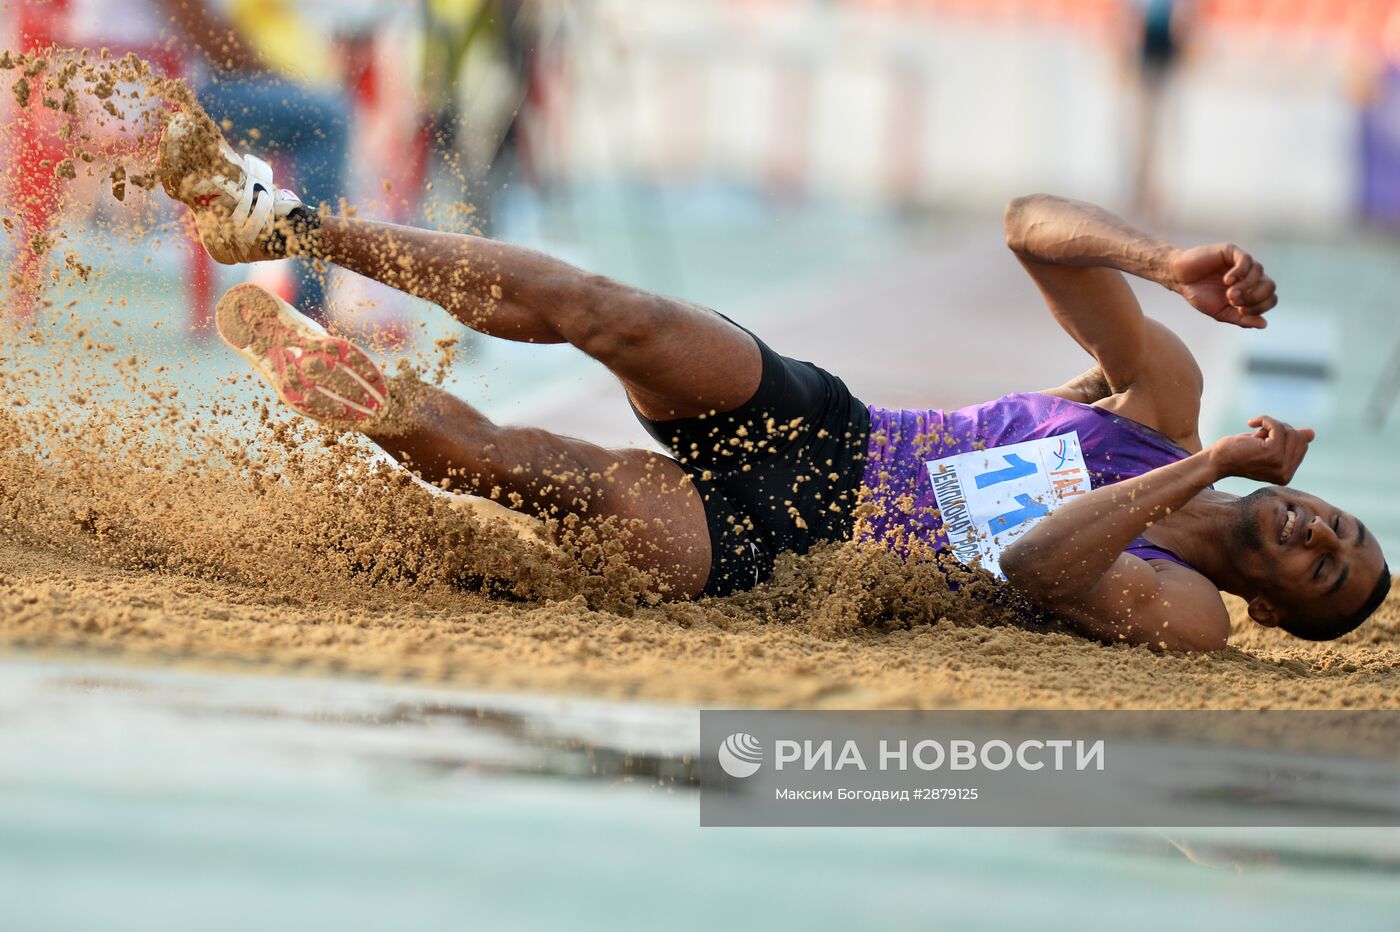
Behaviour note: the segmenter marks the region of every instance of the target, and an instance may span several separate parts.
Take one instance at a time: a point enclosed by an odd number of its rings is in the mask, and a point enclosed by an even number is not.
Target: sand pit
[[[1162,655],[1140,648],[1106,648],[1069,635],[962,624],[946,619],[889,631],[874,627],[842,633],[822,631],[817,621],[766,622],[751,612],[718,603],[645,608],[626,614],[588,609],[583,600],[510,603],[476,594],[404,592],[370,585],[312,592],[221,582],[149,570],[124,570],[8,543],[0,545],[0,644],[17,648],[284,671],[343,673],[479,687],[642,698],[714,706],[886,708],[1400,708],[1400,592],[1369,627],[1337,645],[1314,648],[1265,631],[1240,637],[1240,645],[1215,656]]]
[[[620,562],[610,541],[583,531],[564,534],[562,548],[547,544],[535,527],[502,517],[499,508],[435,494],[382,462],[366,442],[315,427],[282,410],[250,376],[209,385],[194,398],[145,354],[102,277],[102,258],[67,252],[52,274],[13,283],[10,295],[39,290],[38,316],[10,321],[0,343],[0,390],[12,404],[0,412],[0,646],[15,650],[110,655],[126,659],[421,680],[479,688],[578,693],[721,706],[880,708],[1400,708],[1400,591],[1364,629],[1333,645],[1311,645],[1251,626],[1237,609],[1234,647],[1216,656],[1184,656],[1102,645],[1027,625],[970,586],[955,594],[937,569],[852,545],[781,563],[777,578],[750,594],[693,604],[661,604],[654,584]],[[151,79],[137,62],[66,65],[57,54],[44,64],[8,57],[19,103],[73,115],[87,98],[108,103],[126,86],[144,102],[190,104],[182,87]],[[99,109],[137,139],[126,162],[84,158],[82,132],[69,134],[79,158],[52,168],[61,175],[150,188],[149,137],[159,129],[162,106]],[[147,236],[138,211],[112,210],[104,236]],[[45,287],[80,289],[64,306],[43,297]],[[433,360],[411,360],[403,380],[435,369]]]

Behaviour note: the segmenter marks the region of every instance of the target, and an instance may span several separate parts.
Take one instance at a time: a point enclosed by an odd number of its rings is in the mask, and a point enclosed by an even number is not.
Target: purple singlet
[[[996,400],[952,411],[925,409],[891,410],[870,406],[870,433],[862,493],[875,508],[863,536],[899,548],[903,536],[932,541],[939,550],[948,548],[926,462],[951,455],[1077,432],[1092,486],[1096,488],[1132,478],[1188,456],[1188,452],[1155,430],[1112,412],[1048,395],[1014,393]],[[1126,550],[1141,558],[1166,560],[1191,568],[1182,558],[1139,537]]]

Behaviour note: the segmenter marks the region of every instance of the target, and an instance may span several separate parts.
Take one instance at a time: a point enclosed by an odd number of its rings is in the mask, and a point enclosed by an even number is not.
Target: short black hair
[[[1365,603],[1353,614],[1339,618],[1321,620],[1314,618],[1282,621],[1279,626],[1288,633],[1305,640],[1316,641],[1327,641],[1342,637],[1357,628],[1379,608],[1388,596],[1391,585],[1391,574],[1387,565],[1383,565],[1380,577]]]

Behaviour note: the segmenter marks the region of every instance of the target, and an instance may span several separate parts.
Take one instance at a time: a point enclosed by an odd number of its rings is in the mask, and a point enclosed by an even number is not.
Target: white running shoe
[[[229,290],[218,302],[215,317],[218,334],[264,376],[284,402],[300,413],[334,427],[353,429],[363,426],[385,408],[388,384],[380,369],[363,350],[348,341],[328,334],[321,326],[272,293],[254,284],[241,284]]]
[[[314,224],[316,216],[293,191],[274,187],[271,166],[251,154],[235,154],[211,119],[204,115],[180,112],[171,118],[161,138],[159,149],[159,174],[166,193],[192,209],[203,245],[216,261],[226,264],[281,258],[287,254],[287,239],[294,234],[295,223]]]

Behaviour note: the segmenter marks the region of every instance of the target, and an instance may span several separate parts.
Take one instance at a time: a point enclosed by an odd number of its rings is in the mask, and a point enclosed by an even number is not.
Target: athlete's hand
[[[1216,465],[1222,476],[1236,476],[1285,486],[1292,478],[1302,461],[1316,433],[1310,429],[1299,429],[1270,417],[1261,416],[1248,421],[1253,432],[1224,437],[1209,446],[1205,452]]]
[[[1175,251],[1170,260],[1170,287],[1179,293],[1196,309],[1217,320],[1250,329],[1262,329],[1268,325],[1263,315],[1277,305],[1276,284],[1264,271],[1264,267],[1247,252],[1234,244],[1223,243]]]

